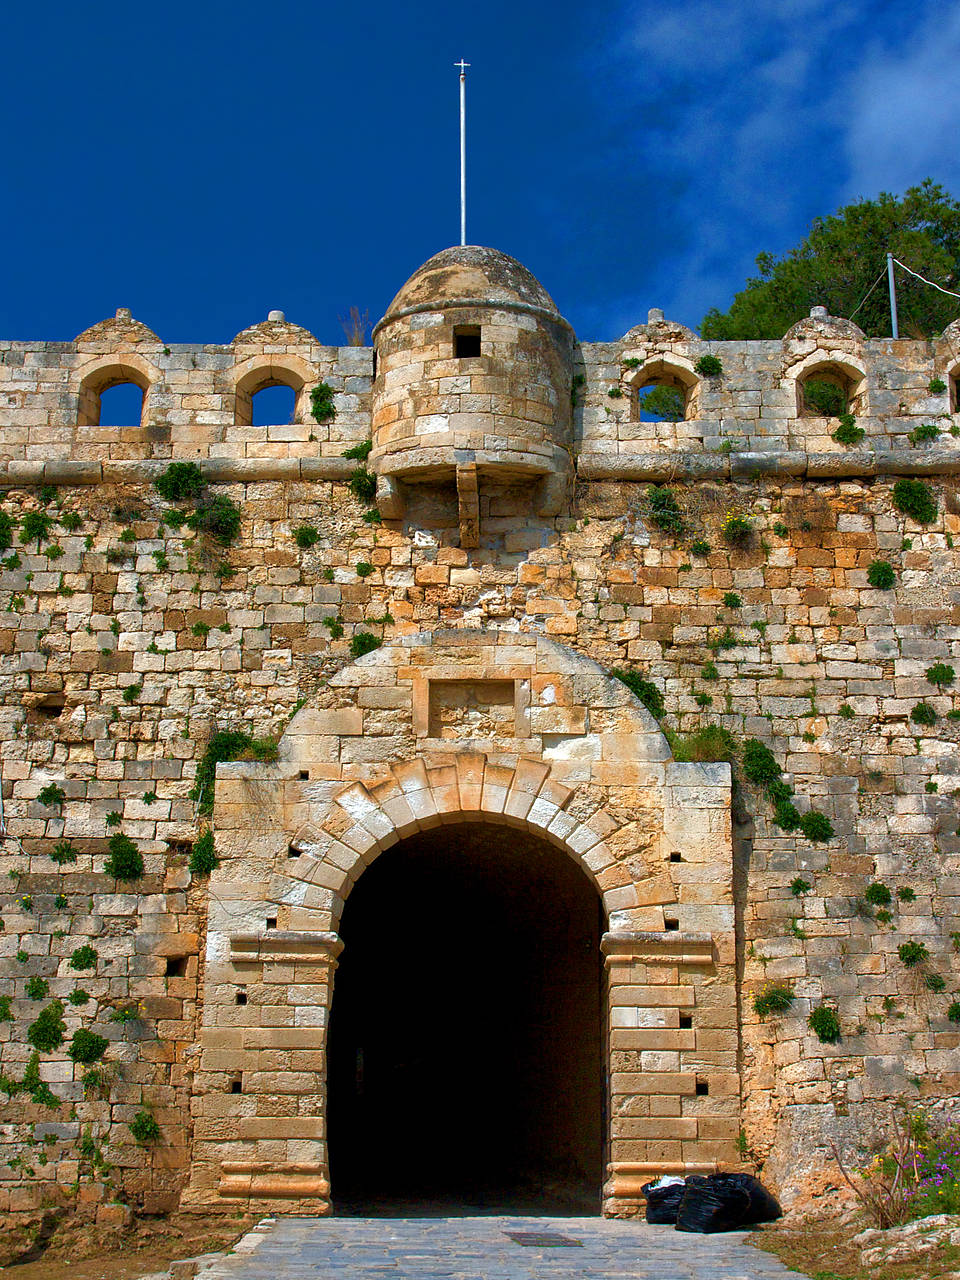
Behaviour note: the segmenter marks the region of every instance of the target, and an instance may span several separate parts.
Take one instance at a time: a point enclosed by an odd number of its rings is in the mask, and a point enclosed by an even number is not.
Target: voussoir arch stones
[[[664,906],[678,902],[678,888],[670,863],[681,845],[692,860],[707,860],[711,844],[729,849],[729,774],[727,766],[676,765],[657,723],[625,687],[592,661],[551,640],[512,633],[440,632],[401,638],[348,666],[329,682],[344,696],[336,709],[304,708],[291,722],[280,744],[280,769],[310,781],[290,782],[285,812],[293,858],[285,860],[282,873],[300,884],[295,898],[320,927],[335,930],[351,887],[379,854],[410,835],[444,824],[483,822],[523,827],[573,856],[601,894],[610,927],[664,929]],[[489,738],[429,736],[458,726],[438,698],[449,697],[455,713],[463,691],[482,690],[491,681],[499,698],[512,681],[514,703],[503,711],[511,733]],[[391,736],[382,736],[382,719],[367,710],[389,705],[402,722]],[[370,689],[395,691],[371,698]],[[374,758],[380,741],[384,759]]]

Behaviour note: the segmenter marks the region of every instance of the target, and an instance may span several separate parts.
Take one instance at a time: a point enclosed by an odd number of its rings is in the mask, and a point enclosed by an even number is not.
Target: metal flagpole
[[[470,66],[461,58],[460,62],[454,65],[460,68],[459,82],[460,86],[460,246],[466,246],[466,138],[465,121],[466,115],[465,92],[465,69]]]
[[[899,339],[897,302],[894,269],[894,259],[892,253],[887,252],[887,266],[892,332],[892,338]]]

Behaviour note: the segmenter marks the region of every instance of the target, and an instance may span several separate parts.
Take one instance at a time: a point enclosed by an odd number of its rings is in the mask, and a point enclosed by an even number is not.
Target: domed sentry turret
[[[383,515],[396,518],[403,510],[405,484],[457,482],[462,546],[476,546],[479,533],[479,491],[485,480],[535,482],[534,509],[543,517],[559,511],[572,471],[571,375],[574,334],[538,281],[517,260],[490,248],[468,246],[443,250],[418,269],[399,292],[374,331],[375,362],[372,465],[378,475],[378,504]]]

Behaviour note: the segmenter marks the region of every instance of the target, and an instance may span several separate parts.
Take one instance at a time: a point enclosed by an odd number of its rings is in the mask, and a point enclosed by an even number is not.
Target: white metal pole
[[[460,246],[466,245],[466,131],[465,70],[469,65],[462,58],[457,65],[460,69],[459,83],[460,87]]]
[[[894,261],[892,253],[887,252],[887,266],[892,332],[892,338],[899,339],[897,302],[894,269]]]

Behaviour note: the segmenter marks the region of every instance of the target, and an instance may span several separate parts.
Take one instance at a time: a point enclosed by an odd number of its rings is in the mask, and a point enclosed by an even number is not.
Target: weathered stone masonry
[[[503,254],[448,249],[411,277],[374,333],[374,348],[329,348],[277,317],[244,331],[228,346],[169,346],[124,312],[64,344],[0,343],[0,445],[6,513],[50,512],[50,538],[10,548],[0,576],[0,647],[4,894],[0,996],[9,996],[11,1020],[0,1022],[0,1070],[20,1080],[33,1053],[25,1030],[52,997],[64,1000],[67,1035],[86,1025],[110,1039],[105,1078],[92,1088],[62,1048],[40,1054],[40,1076],[63,1102],[55,1109],[14,1093],[1,1115],[13,1165],[0,1160],[0,1208],[25,1208],[76,1182],[88,1203],[105,1194],[80,1155],[85,1130],[104,1148],[127,1195],[148,1209],[241,1202],[317,1212],[329,1206],[323,1055],[343,904],[366,865],[412,833],[444,823],[510,824],[541,835],[581,865],[603,899],[610,1092],[605,1211],[631,1212],[649,1172],[737,1162],[744,1146],[784,1188],[823,1160],[826,1137],[868,1131],[882,1100],[955,1095],[960,1035],[946,1013],[958,987],[957,723],[951,686],[931,687],[924,671],[958,654],[956,379],[960,370],[960,325],[933,343],[866,341],[852,323],[816,314],[775,343],[707,343],[656,315],[614,344],[579,344],[538,282]],[[774,826],[770,803],[747,784],[732,807],[727,765],[676,763],[658,725],[609,670],[636,664],[664,693],[667,727],[686,733],[709,721],[768,743],[796,789],[795,804],[827,814],[835,837],[817,844]],[[192,459],[244,512],[226,578],[198,559],[187,530],[158,523],[165,506],[151,483],[172,459]],[[236,727],[281,739],[277,763],[220,765],[214,819],[220,868],[191,883],[185,855],[197,833],[194,769],[212,731]],[[844,384],[866,437],[849,449],[832,440],[835,421],[802,417],[802,380],[818,370]],[[120,886],[102,869],[115,813],[145,857],[144,877]],[[379,526],[349,492],[347,448],[372,436]],[[145,389],[140,425],[99,426],[99,392],[119,380]],[[895,510],[890,489],[898,475],[926,475],[939,510],[921,527]],[[681,388],[687,415],[679,423],[641,421],[635,391],[653,379]],[[273,381],[297,392],[295,422],[255,428],[250,397]],[[678,540],[650,523],[647,484],[670,483],[688,527]],[[758,1020],[751,999],[771,981],[791,986],[795,1002],[783,1016]],[[821,1002],[838,1009],[842,1040],[824,1045],[806,1023]],[[161,1125],[160,1143],[138,1147],[127,1125],[146,1106]],[[742,547],[727,547],[719,530],[730,510],[749,517],[754,533]],[[338,411],[327,425],[310,417],[310,390],[326,382]],[[894,891],[887,923],[862,901],[874,881]],[[866,568],[880,558],[897,570],[892,591],[870,587]],[[928,962],[909,969],[897,954],[903,941],[924,942]],[[89,941],[99,953],[95,970],[71,969],[74,948]],[[384,645],[355,662],[347,646],[363,630]],[[693,367],[704,352],[722,359],[723,376],[703,379]],[[913,447],[908,434],[925,421],[941,425],[936,440]],[[65,836],[80,854],[60,867],[49,855]],[[909,718],[920,700],[937,710],[933,726]],[[300,550],[291,532],[308,523],[318,542]],[[62,806],[38,800],[47,785],[63,787]],[[29,980],[44,979],[48,996],[30,998]]]

